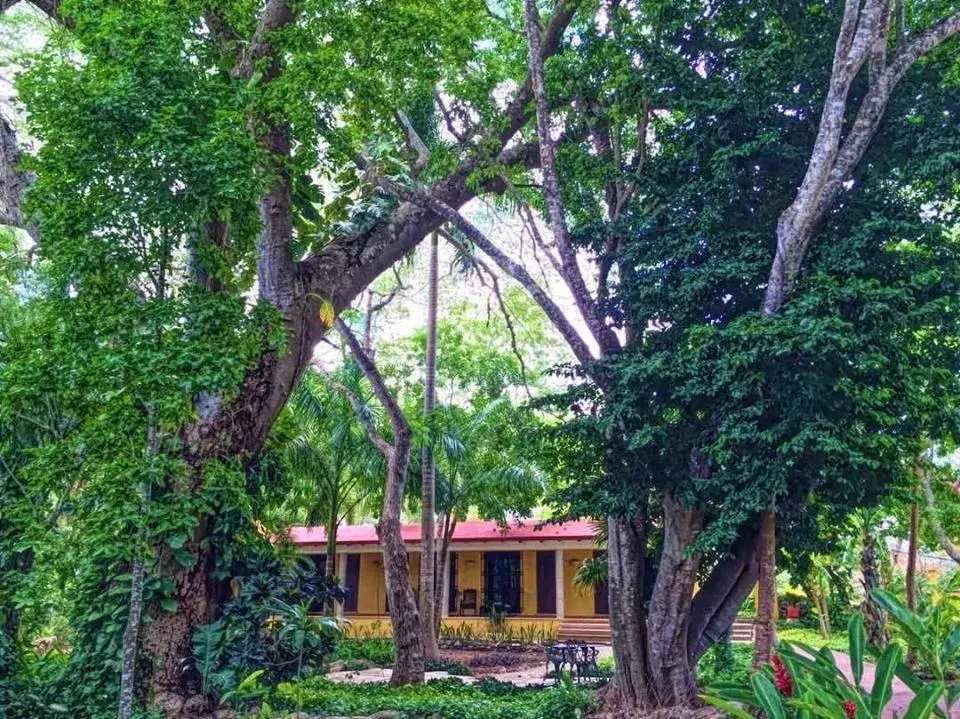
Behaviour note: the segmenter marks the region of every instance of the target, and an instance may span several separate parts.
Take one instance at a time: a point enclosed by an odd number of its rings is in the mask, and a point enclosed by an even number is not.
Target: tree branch
[[[336,327],[341,336],[348,346],[353,356],[371,385],[375,394],[387,413],[395,438],[410,436],[410,427],[401,409],[387,387],[375,363],[363,349],[356,337],[343,320],[339,318],[336,321]],[[374,432],[370,437],[389,461],[395,448]],[[362,422],[364,416],[360,415]]]
[[[495,272],[482,260],[471,253],[468,247],[445,230],[441,228],[437,232],[457,248],[478,270],[478,277],[482,285],[489,288],[495,297],[509,333],[512,351],[518,360],[520,366],[521,378],[527,396],[532,398],[527,379],[525,362],[519,348],[515,328],[511,317],[501,292],[498,279]],[[490,277],[490,286],[484,278],[484,272]]]
[[[593,359],[592,353],[577,331],[567,319],[557,304],[545,293],[522,265],[514,261],[493,244],[481,231],[460,214],[457,210],[431,195],[418,190],[410,190],[387,178],[378,177],[376,183],[395,196],[420,204],[457,228],[486,254],[507,274],[523,286],[545,313],[563,337],[581,364],[589,364]]]
[[[549,104],[544,81],[539,12],[535,0],[525,0],[525,12],[529,70],[535,102],[535,113],[543,178],[543,191],[548,211],[549,224],[558,250],[563,277],[586,324],[604,354],[614,351],[619,347],[616,337],[600,316],[595,303],[589,292],[579,267],[566,222],[564,205],[561,197],[558,177],[555,165],[555,149],[550,130]]]
[[[952,542],[943,527],[939,519],[936,508],[936,502],[931,484],[929,469],[923,472],[923,487],[928,507],[931,526],[939,542],[944,550],[955,562],[960,563],[960,547]]]

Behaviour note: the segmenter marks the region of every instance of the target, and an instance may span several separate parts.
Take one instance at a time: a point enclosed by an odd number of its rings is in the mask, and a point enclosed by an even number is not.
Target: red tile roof
[[[586,520],[570,521],[560,524],[544,524],[537,520],[522,520],[509,523],[508,528],[503,528],[493,521],[468,521],[457,523],[452,542],[488,542],[580,540],[594,540],[597,531],[592,523]],[[378,544],[375,525],[370,524],[360,525],[341,525],[337,532],[337,544],[345,546],[372,545]],[[293,542],[298,545],[322,545],[327,541],[324,527],[291,527],[290,535]],[[404,543],[419,543],[421,524],[404,524],[401,529]]]

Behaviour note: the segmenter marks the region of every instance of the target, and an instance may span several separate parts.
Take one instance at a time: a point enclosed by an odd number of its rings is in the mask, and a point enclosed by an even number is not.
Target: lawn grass
[[[832,650],[849,651],[849,642],[846,632],[832,634],[827,639],[823,638],[818,630],[802,627],[792,627],[788,628],[778,628],[777,633],[778,639],[806,644],[815,649],[826,647]]]

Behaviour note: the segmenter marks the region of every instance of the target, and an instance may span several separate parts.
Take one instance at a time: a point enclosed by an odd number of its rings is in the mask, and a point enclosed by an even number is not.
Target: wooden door
[[[554,551],[536,551],[537,613],[545,615],[555,615],[557,610],[556,601],[556,563]]]
[[[357,605],[359,587],[360,563],[361,558],[359,554],[347,554],[346,557],[346,570],[345,583],[344,587],[346,595],[344,603],[344,612],[357,612]]]

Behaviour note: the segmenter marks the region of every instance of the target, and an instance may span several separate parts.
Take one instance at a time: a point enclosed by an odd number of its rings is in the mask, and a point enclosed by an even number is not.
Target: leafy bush
[[[395,646],[392,639],[379,639],[375,638],[367,639],[348,638],[341,641],[336,650],[335,657],[337,661],[345,662],[353,660],[361,660],[377,666],[391,666],[395,660]]]
[[[472,676],[471,669],[461,662],[442,658],[437,660],[425,660],[425,670],[429,672],[446,672],[454,676]]]
[[[713,644],[703,655],[696,666],[701,686],[709,687],[720,681],[735,682],[746,682],[749,678],[750,669],[752,658],[752,645],[744,643],[732,643],[727,636],[726,641],[721,640]]]
[[[270,700],[271,707],[292,708],[299,698],[304,711],[324,715],[339,715],[372,714],[379,711],[397,711],[406,719],[424,719],[435,716],[451,719],[580,719],[593,708],[590,693],[569,683],[546,689],[517,688],[498,682],[480,682],[476,685],[467,685],[454,679],[429,682],[425,685],[393,688],[382,684],[349,685],[333,683],[319,678],[310,678],[296,684],[288,683],[279,685]]]
[[[898,677],[915,693],[906,715],[912,719],[926,719],[933,714],[942,717],[952,716],[951,706],[960,696],[960,684],[948,685],[945,670],[960,647],[960,627],[955,626],[944,642],[938,642],[937,625],[931,627],[909,611],[887,592],[875,589],[873,596],[888,612],[904,633],[926,672],[933,676],[933,681],[924,682],[902,662],[903,649],[894,642],[885,648],[877,663],[873,685],[870,691],[862,687],[866,641],[862,614],[855,614],[848,625],[849,649],[853,678],[851,683],[836,665],[831,650],[824,648],[818,652],[809,646],[782,641],[773,661],[773,665],[753,674],[748,683],[718,683],[711,688],[715,695],[703,697],[706,701],[738,719],[750,719],[751,715],[742,707],[754,707],[777,719],[812,717],[856,717],[860,719],[880,719],[893,695],[893,677]]]
[[[201,693],[221,695],[237,688],[242,680],[258,670],[265,670],[257,679],[267,686],[299,676],[305,671],[318,671],[335,649],[340,637],[340,630],[335,619],[310,616],[310,610],[332,599],[342,599],[343,594],[335,579],[318,574],[313,563],[301,557],[290,557],[278,552],[259,555],[249,562],[247,573],[233,578],[241,590],[225,604],[221,618],[215,622],[198,628],[193,639],[193,668]]]

